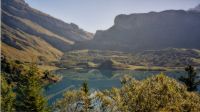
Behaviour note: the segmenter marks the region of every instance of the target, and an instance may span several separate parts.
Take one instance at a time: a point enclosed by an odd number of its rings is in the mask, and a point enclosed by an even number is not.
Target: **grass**
[[[59,67],[47,65],[38,65],[38,68],[42,70],[45,70],[52,71],[60,69]]]
[[[13,60],[18,60],[23,62],[42,61],[50,62],[51,61],[58,61],[58,60],[62,55],[63,53],[53,47],[45,41],[33,35],[28,34],[22,31],[13,29],[8,26],[7,26],[4,24],[2,24],[2,35],[6,36],[1,38],[5,38],[5,40],[8,38],[12,39],[12,41],[11,45],[9,45],[6,43],[2,42],[1,45],[2,54],[8,58],[12,59]],[[18,49],[12,45],[16,44],[16,42],[18,46],[22,48],[23,49]],[[41,56],[43,60],[40,60]],[[27,38],[28,37],[30,38]]]
[[[93,68],[98,68],[101,64],[107,60],[111,60],[112,62],[112,68],[119,69],[134,70],[138,70],[159,71],[165,71],[180,70],[188,64],[190,64],[194,66],[200,66],[200,50],[194,49],[179,49],[171,48],[173,49],[168,49],[153,51],[155,50],[141,52],[137,53],[127,53],[115,51],[110,51],[90,50],[76,50],[68,52],[65,53],[62,58],[59,64],[63,67],[70,68],[82,68],[82,69],[90,67]]]

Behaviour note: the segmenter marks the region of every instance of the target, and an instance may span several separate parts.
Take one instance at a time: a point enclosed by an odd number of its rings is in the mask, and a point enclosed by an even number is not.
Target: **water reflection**
[[[138,80],[142,80],[148,77],[150,77],[159,73],[161,72],[159,71],[139,71],[123,70],[119,70],[99,69],[101,70],[93,69],[73,70],[69,70],[65,69],[63,70],[59,70],[55,71],[55,73],[63,76],[63,78],[61,81],[51,85],[46,86],[45,89],[45,93],[49,99],[49,103],[52,104],[56,99],[61,97],[63,92],[69,89],[75,89],[80,88],[82,83],[86,80],[88,82],[90,89],[97,90],[97,89],[100,90],[109,89],[113,87],[121,87],[121,85],[119,80],[124,74],[129,75],[133,77]],[[177,79],[181,76],[183,76],[187,74],[183,71],[181,72],[163,72],[168,76]]]
[[[108,78],[112,78],[114,74],[114,70],[105,69],[101,69],[99,70],[102,75]]]

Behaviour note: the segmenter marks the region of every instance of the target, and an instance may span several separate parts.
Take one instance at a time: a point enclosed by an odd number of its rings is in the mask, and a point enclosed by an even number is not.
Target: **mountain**
[[[76,49],[84,48],[91,49],[110,50],[121,51],[131,52],[147,50],[155,50],[169,48],[193,48],[200,49],[200,43],[199,45],[200,39],[200,13],[191,11],[175,10],[166,10],[168,11],[157,12],[141,13],[137,13],[128,15],[122,14],[117,16],[114,21],[114,25],[110,28],[106,30],[101,31],[97,31],[95,35],[93,40],[75,45]]]
[[[200,12],[200,4],[195,7],[190,9],[189,11],[198,12]]]
[[[93,34],[80,29],[77,25],[73,23],[69,24],[62,21],[42,12],[32,8],[23,0],[2,0],[1,7],[1,15],[2,13],[1,22],[2,22],[1,27],[2,34],[1,35],[2,54],[10,58],[26,61],[30,61],[33,57],[34,58],[45,61],[51,60],[57,60],[62,56],[63,52],[70,48],[73,44],[77,42],[86,41],[92,39]]]
[[[116,51],[128,52],[132,52],[150,50],[160,50],[168,48],[173,48],[200,49],[200,20],[200,13],[197,11],[199,6],[188,11],[178,10],[169,10],[160,12],[138,13],[128,15],[122,14],[117,16],[114,21],[114,25],[107,30],[97,31],[93,39],[93,34],[85,31],[77,26],[76,24],[72,23],[69,24],[62,21],[42,12],[32,8],[23,0],[2,0],[1,9],[2,16],[1,19],[2,24],[1,25],[1,42],[2,54],[9,58],[30,62],[33,58],[43,62],[55,61],[60,59],[65,51],[81,49],[113,50]]]

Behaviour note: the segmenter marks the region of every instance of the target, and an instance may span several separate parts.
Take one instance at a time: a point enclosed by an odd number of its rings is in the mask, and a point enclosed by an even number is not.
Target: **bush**
[[[4,112],[11,112],[15,111],[15,107],[14,105],[16,98],[16,96],[14,92],[13,93],[13,89],[11,85],[7,83],[6,78],[5,80],[4,74],[1,74],[1,111]]]
[[[94,106],[93,110],[88,111],[90,112],[94,111],[113,112],[158,112],[156,111],[164,112],[169,111],[184,112],[197,112],[200,108],[200,95],[197,93],[192,92],[188,92],[186,87],[178,82],[174,79],[168,77],[163,74],[158,74],[160,75],[153,76],[145,80],[139,81],[138,81],[134,79],[130,79],[130,77],[127,78],[123,78],[122,81],[123,86],[120,88],[114,88],[110,90],[102,91],[95,92],[89,95],[89,98],[92,98],[91,103],[91,105],[95,105]],[[58,102],[62,102],[61,106],[60,104],[60,110],[66,106],[62,105],[63,104],[68,104],[68,106],[74,104],[78,102],[84,102],[80,99],[77,99],[77,95],[82,95],[77,93],[81,91],[72,91],[75,93],[72,95],[66,95],[70,93],[69,91],[66,93],[64,99],[62,99]],[[67,99],[75,99],[71,103],[70,100],[65,100]],[[58,109],[57,110],[58,112],[62,112]],[[78,108],[76,112],[80,112],[78,110]],[[64,103],[64,101],[68,102]]]

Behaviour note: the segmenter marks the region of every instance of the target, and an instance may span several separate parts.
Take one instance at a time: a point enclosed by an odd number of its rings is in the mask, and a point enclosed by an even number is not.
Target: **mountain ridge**
[[[147,50],[157,49],[174,48],[195,48],[199,49],[200,47],[198,43],[200,40],[200,13],[196,12],[187,11],[181,10],[167,10],[165,11],[159,12],[139,13],[127,15],[123,14],[116,16],[113,26],[106,30],[97,31],[95,35],[93,40],[85,42],[75,45],[75,49],[83,48],[89,49],[110,50],[114,50],[132,52]]]
[[[200,4],[195,7],[188,10],[190,11],[197,12],[200,12]]]

